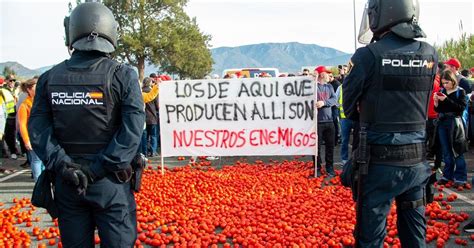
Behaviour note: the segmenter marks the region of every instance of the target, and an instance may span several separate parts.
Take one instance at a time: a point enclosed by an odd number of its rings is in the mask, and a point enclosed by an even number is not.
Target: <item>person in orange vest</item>
[[[37,79],[33,78],[21,83],[20,87],[23,92],[27,93],[27,98],[23,101],[19,107],[18,112],[18,121],[21,138],[22,138],[26,148],[27,152],[28,160],[30,164],[32,171],[33,177],[36,182],[44,168],[44,166],[42,162],[36,154],[33,149],[30,140],[27,127],[30,114],[34,97],[35,96]]]

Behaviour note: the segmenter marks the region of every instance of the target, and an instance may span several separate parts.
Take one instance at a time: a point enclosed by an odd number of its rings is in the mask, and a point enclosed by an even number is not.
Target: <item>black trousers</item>
[[[324,140],[325,146],[325,162],[326,172],[330,174],[334,174],[334,167],[333,169],[334,162],[334,158],[335,136],[335,127],[333,122],[325,122],[317,124],[318,134],[318,151],[317,164],[318,170],[321,170],[322,161],[321,154],[321,147]]]
[[[442,151],[441,146],[438,135],[437,134],[437,125],[434,123],[438,120],[436,119],[428,119],[426,125],[427,145],[426,143],[427,151],[427,156],[431,156],[430,157],[434,156],[435,160],[434,162],[435,166],[435,170],[441,167],[442,155]]]
[[[10,154],[19,154],[16,143],[16,136],[17,132],[16,127],[16,118],[8,117],[6,120],[5,130],[4,135],[4,139],[7,145]]]
[[[97,227],[101,243],[101,247],[133,247],[137,236],[136,204],[131,188],[130,183],[119,184],[111,175],[95,182],[89,186],[85,196],[81,196],[77,194],[76,188],[62,181],[62,177],[56,175],[55,194],[55,201],[59,211],[59,215],[58,219],[62,242],[65,247],[91,248],[95,247],[94,242],[94,235],[95,227]]]
[[[337,145],[339,142],[341,138],[340,117],[340,111],[338,107],[336,107],[332,109],[332,116],[335,129],[335,144]]]

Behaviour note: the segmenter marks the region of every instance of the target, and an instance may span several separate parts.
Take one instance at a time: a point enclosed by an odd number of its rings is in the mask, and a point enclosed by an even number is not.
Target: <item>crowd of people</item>
[[[443,177],[439,180],[440,185],[452,181],[455,187],[464,186],[467,182],[467,169],[463,154],[467,148],[468,140],[474,140],[474,95],[470,95],[472,91],[474,68],[462,69],[461,64],[457,59],[453,58],[438,64],[438,72],[433,87],[433,96],[429,103],[427,126],[427,159],[434,161],[434,170],[439,169],[444,161]],[[351,151],[358,146],[357,123],[347,118],[344,113],[342,105],[343,93],[341,85],[349,69],[346,65],[339,65],[336,70],[329,70],[323,66],[318,66],[312,73],[308,68],[299,73],[280,74],[279,77],[308,76],[314,76],[318,84],[318,93],[316,106],[319,110],[317,118],[318,128],[318,151],[317,164],[319,174],[325,172],[330,176],[334,176],[334,151],[336,146],[340,144],[340,157],[342,166],[349,160]],[[44,167],[32,149],[27,130],[27,123],[33,99],[37,76],[22,83],[16,80],[15,75],[7,75],[5,79],[0,78],[0,132],[2,144],[2,157],[13,159],[20,157],[26,157],[28,161],[20,166],[27,168],[31,166],[33,178],[37,179]],[[144,78],[141,85],[145,105],[146,121],[140,145],[140,152],[148,157],[158,157],[160,150],[159,99],[159,82],[171,80],[171,76],[152,73],[148,77]],[[464,132],[466,139],[463,147],[451,138],[453,131]],[[227,75],[223,78],[237,78],[242,77],[239,73]],[[209,79],[219,79],[218,75],[205,77]],[[268,77],[268,73],[263,73],[258,77]],[[324,145],[324,157],[321,156],[321,149]],[[208,160],[215,160],[219,157],[208,157]],[[325,170],[321,170],[324,158]],[[461,122],[456,122],[456,117],[460,117]],[[461,127],[452,124],[463,123]],[[5,169],[0,168],[2,174]],[[461,152],[455,152],[461,148]]]
[[[462,69],[461,63],[456,58],[452,58],[438,64],[437,75],[433,84],[433,92],[429,102],[427,126],[427,159],[434,162],[434,170],[440,169],[443,161],[442,177],[437,183],[445,185],[450,182],[455,187],[465,187],[467,182],[467,174],[466,163],[463,155],[467,150],[469,145],[474,145],[474,136],[474,96],[471,92],[474,84],[474,68],[468,69]],[[348,162],[351,150],[355,150],[358,144],[358,123],[346,118],[343,108],[343,92],[341,84],[345,77],[348,68],[344,66],[338,66],[338,72],[335,76],[332,70],[327,70],[324,66],[318,66],[313,73],[306,70],[301,75],[315,75],[318,83],[318,93],[316,106],[318,110],[318,156],[317,160],[318,170],[321,170],[322,159],[320,155],[321,147],[324,146],[325,172],[330,176],[334,176],[334,152],[335,146],[340,145],[340,155],[342,166]],[[352,146],[348,145],[352,139]]]
[[[31,167],[33,179],[36,181],[45,167],[34,151],[30,142],[27,126],[35,93],[36,85],[38,78],[37,76],[23,82],[16,81],[15,75],[11,74],[4,79],[0,77],[0,126],[1,158],[8,158],[16,160],[19,157],[26,157],[26,162],[20,165],[23,169]],[[0,173],[11,172],[0,167]]]

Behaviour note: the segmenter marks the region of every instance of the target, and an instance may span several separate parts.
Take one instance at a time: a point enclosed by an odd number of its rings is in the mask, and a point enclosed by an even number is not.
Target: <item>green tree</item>
[[[151,62],[158,66],[164,71],[170,73],[178,73],[180,77],[201,77],[211,71],[212,67],[212,61],[208,43],[211,37],[200,32],[194,20],[191,20],[183,10],[188,0],[106,0],[102,2],[111,9],[115,16],[119,25],[119,35],[118,46],[115,54],[118,58],[127,62],[138,69],[140,81],[144,76],[144,70],[147,62]]]
[[[5,66],[3,70],[3,73],[2,73],[6,78],[9,75],[17,75],[16,71],[10,67],[9,66]]]
[[[210,36],[201,33],[195,19],[190,20],[186,19],[183,21],[177,21],[165,22],[163,24],[169,32],[168,38],[163,43],[163,57],[160,57],[159,60],[152,60],[153,63],[160,64],[162,70],[171,74],[178,74],[182,78],[202,78],[211,71],[213,62],[209,48],[209,44]]]
[[[436,46],[439,56],[439,60],[442,61],[446,60],[450,58],[456,58],[460,61],[463,68],[469,68],[474,67],[474,34],[467,34],[465,33],[457,40],[452,39],[444,42],[440,47]]]

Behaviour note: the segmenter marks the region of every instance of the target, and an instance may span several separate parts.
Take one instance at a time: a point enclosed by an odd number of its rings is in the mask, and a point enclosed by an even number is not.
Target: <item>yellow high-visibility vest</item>
[[[345,119],[346,117],[344,112],[342,103],[343,95],[342,85],[338,87],[341,87],[338,101],[339,104],[340,116],[341,119]]]
[[[5,103],[5,112],[8,114],[14,113],[15,111],[15,100],[11,92],[6,89],[2,88],[0,88],[0,97],[3,98],[3,102]]]

